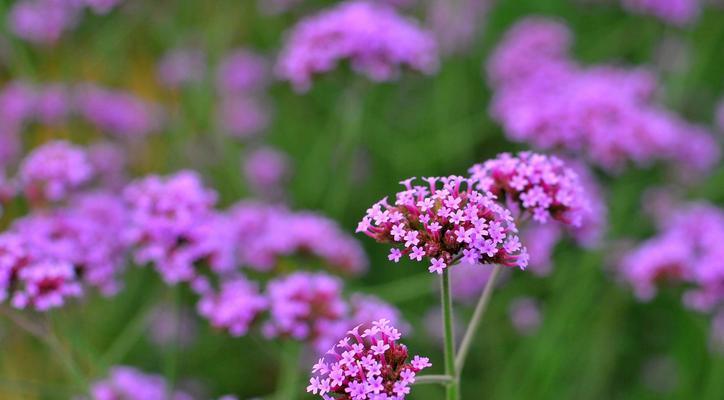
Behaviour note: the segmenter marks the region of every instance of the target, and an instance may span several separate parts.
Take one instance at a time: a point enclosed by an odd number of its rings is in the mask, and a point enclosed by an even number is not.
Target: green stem
[[[84,395],[87,391],[89,385],[79,366],[75,362],[71,355],[52,332],[50,323],[44,328],[27,319],[23,316],[1,306],[2,313],[6,316],[16,325],[48,347],[48,348],[57,358],[67,375],[74,383],[77,389]]]
[[[446,375],[424,375],[415,377],[414,385],[429,384],[438,384],[447,385],[455,381],[454,377]]]
[[[453,314],[449,273],[449,268],[446,268],[443,272],[441,280],[441,297],[444,326],[444,358],[445,374],[453,378],[452,382],[448,383],[446,393],[446,400],[459,400],[458,376],[456,372],[455,359],[455,348],[453,326]]]
[[[301,349],[300,344],[290,340],[288,340],[283,344],[281,366],[277,383],[277,389],[272,399],[279,400],[294,400],[298,397],[300,390],[300,377],[299,360]]]
[[[476,333],[488,304],[493,290],[496,278],[501,268],[501,265],[496,265],[493,270],[489,278],[477,304],[472,318],[468,326],[460,346],[455,362],[458,373],[462,370],[473,339]]]

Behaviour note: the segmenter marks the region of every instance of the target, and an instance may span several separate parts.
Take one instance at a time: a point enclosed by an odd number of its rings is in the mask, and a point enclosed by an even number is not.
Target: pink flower
[[[510,211],[498,204],[491,193],[472,190],[472,180],[456,176],[424,178],[428,185],[412,185],[412,179],[402,182],[406,189],[397,194],[394,206],[384,199],[372,206],[358,226],[357,232],[362,232],[379,242],[404,245],[390,255],[410,255],[411,259],[421,261],[425,258],[430,260],[430,272],[441,273],[446,266],[453,265],[464,257],[470,261],[485,264],[496,263],[524,268],[527,264],[527,254],[524,248],[512,244],[519,244],[516,227]],[[394,223],[391,219],[392,215],[399,215]],[[421,223],[422,217],[430,223]],[[464,240],[457,240],[461,235]]]
[[[347,398],[355,400],[380,399],[403,399],[410,391],[409,385],[414,383],[416,373],[431,366],[428,359],[416,356],[411,363],[407,363],[408,353],[405,345],[397,343],[400,337],[399,332],[384,318],[371,323],[360,325],[347,332],[347,336],[328,351],[315,365],[307,392],[320,395],[323,399]]]
[[[437,69],[437,51],[435,42],[431,34],[420,28],[413,22],[398,15],[393,8],[372,2],[361,0],[351,0],[342,3],[332,9],[321,12],[302,21],[292,29],[278,59],[276,70],[281,79],[290,81],[297,91],[305,91],[309,89],[314,75],[330,71],[343,61],[348,60],[354,70],[375,81],[386,81],[394,79],[402,67],[406,67],[430,74]]]
[[[26,195],[33,201],[37,202],[61,200],[68,196],[71,192],[89,181],[93,175],[93,169],[84,150],[65,141],[54,141],[45,144],[33,150],[21,163],[19,174],[20,184]]]
[[[221,288],[218,292],[212,291],[203,294],[197,306],[200,315],[208,319],[213,327],[227,330],[233,336],[242,336],[247,333],[251,325],[268,306],[266,298],[260,294],[256,285],[242,276],[226,277],[221,284]]]

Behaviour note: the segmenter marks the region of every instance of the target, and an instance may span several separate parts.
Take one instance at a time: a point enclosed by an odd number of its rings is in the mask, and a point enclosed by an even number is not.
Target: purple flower
[[[64,262],[72,266],[72,271],[78,274],[78,280],[83,283],[98,288],[103,295],[114,295],[121,287],[118,276],[125,266],[125,247],[118,237],[118,233],[124,228],[127,221],[127,215],[122,203],[115,195],[104,193],[93,193],[76,198],[70,207],[49,212],[35,213],[15,221],[11,230],[20,236],[33,264],[47,260]]]
[[[61,85],[50,85],[39,90],[36,96],[35,103],[35,108],[36,118],[42,122],[50,125],[64,122],[71,110],[70,105],[71,103],[69,93],[67,88]]]
[[[19,271],[28,264],[29,258],[29,254],[26,245],[20,236],[14,233],[4,233],[0,233],[0,303],[7,299],[13,286],[17,286],[17,280]]]
[[[247,139],[259,135],[268,127],[270,118],[268,108],[263,102],[255,98],[243,95],[235,95],[222,98],[218,118],[221,129],[230,136],[241,139]]]
[[[402,335],[385,318],[365,324],[360,325],[349,331],[345,337],[335,345],[314,365],[307,392],[320,395],[323,399],[332,399],[341,398],[357,400],[376,399],[404,399],[410,390],[409,386],[415,382],[415,375],[423,369],[431,366],[428,358],[416,356],[409,363],[407,347],[397,342]]]
[[[473,190],[473,180],[457,176],[424,178],[428,185],[411,185],[414,178],[401,182],[406,189],[397,193],[394,205],[389,204],[386,198],[373,205],[359,224],[357,230],[382,243],[396,244],[403,254],[410,254],[416,247],[424,249],[430,272],[440,273],[444,269],[465,257],[467,261],[483,264],[497,263],[503,265],[525,268],[527,264],[527,253],[520,245],[514,246],[519,240],[511,212],[495,202],[494,194]],[[391,232],[395,227],[397,235]]]
[[[14,132],[20,129],[24,123],[33,117],[36,108],[37,96],[35,89],[30,85],[21,81],[12,81],[5,86],[0,93],[0,117],[3,122],[3,135],[6,132]]]
[[[236,231],[235,242],[244,244],[238,250],[241,264],[256,270],[268,272],[276,269],[284,258],[311,255],[320,260],[325,267],[334,272],[357,275],[365,271],[368,263],[365,253],[358,242],[341,230],[335,222],[325,217],[309,212],[295,213],[281,206],[268,205],[254,202],[240,202],[230,212]]]
[[[685,293],[684,300],[687,306],[698,310],[707,311],[712,310],[724,300],[724,293],[721,289],[721,283],[724,278],[724,248],[718,244],[724,239],[724,211],[702,202],[681,207],[665,220],[659,234],[624,255],[620,263],[620,272],[623,279],[632,285],[637,296],[645,300],[655,296],[657,284],[664,282],[687,284],[693,288]]]
[[[197,83],[203,80],[205,75],[207,62],[206,55],[201,49],[193,48],[178,48],[172,50],[165,54],[158,64],[157,69],[158,80],[165,86],[171,88],[179,88],[189,84]]]
[[[289,168],[290,160],[285,154],[271,147],[262,147],[254,150],[246,156],[243,165],[243,171],[247,181],[255,192],[265,198],[279,198],[283,192],[283,185],[289,174]]]
[[[312,343],[317,351],[321,352],[331,344],[337,334],[347,328],[345,317],[348,312],[348,306],[342,297],[343,285],[341,279],[320,273],[297,272],[290,275],[272,280],[267,286],[270,318],[263,326],[263,332],[265,336],[271,338],[282,337]]]
[[[190,281],[197,277],[194,263],[210,255],[195,250],[204,247],[203,241],[210,236],[203,233],[215,232],[224,235],[224,229],[209,229],[209,224],[214,224],[218,219],[214,217],[213,208],[217,197],[215,192],[204,187],[199,176],[191,171],[182,171],[168,177],[162,177],[153,175],[131,183],[125,189],[123,195],[130,212],[130,223],[125,232],[125,238],[135,249],[134,256],[137,263],[142,264],[152,262],[167,283],[173,284],[182,281]]]
[[[45,144],[35,149],[24,159],[19,168],[19,182],[22,189],[32,202],[55,201],[61,200],[68,196],[72,190],[76,189],[89,181],[93,175],[92,167],[84,150],[65,141],[54,141]]]
[[[536,301],[531,298],[523,297],[514,300],[511,304],[509,310],[510,319],[513,326],[519,334],[526,336],[533,334],[537,331],[541,323],[541,315],[539,307]]]
[[[179,391],[172,391],[165,379],[160,375],[144,373],[134,368],[125,366],[115,366],[110,371],[109,375],[106,379],[95,382],[90,389],[90,400],[115,400],[119,399],[130,400],[193,400],[192,396],[186,393]]]
[[[122,137],[135,138],[147,135],[158,130],[161,125],[161,109],[156,105],[140,99],[130,93],[102,88],[91,84],[87,84],[77,88],[76,99],[78,110],[83,117],[100,130]]]
[[[76,23],[78,10],[77,7],[68,2],[48,0],[23,0],[15,3],[7,16],[10,29],[17,36],[28,41],[41,44],[52,44],[58,41],[63,32],[73,27]]]
[[[646,14],[651,15],[673,25],[686,25],[690,24],[696,20],[700,12],[700,0],[621,0],[623,5],[628,11],[639,14]]]
[[[22,309],[31,307],[38,311],[44,311],[62,306],[68,297],[79,297],[82,293],[82,288],[73,267],[70,263],[62,261],[39,261],[23,267],[17,273],[16,288],[13,294],[11,302],[14,307]]]
[[[127,183],[126,166],[127,162],[125,150],[120,145],[107,141],[102,141],[91,144],[87,150],[88,158],[92,167],[95,172],[97,183],[102,187],[115,190],[120,188]]]
[[[471,303],[479,298],[492,272],[492,267],[488,265],[471,264],[462,259],[461,263],[450,270],[451,276],[451,283],[452,295],[454,299],[463,303]],[[439,310],[435,311],[439,314]],[[530,266],[532,266],[532,260]]]
[[[531,215],[535,221],[543,224],[553,219],[575,227],[580,226],[584,216],[588,211],[588,202],[576,173],[557,157],[526,152],[522,152],[515,156],[505,152],[496,158],[474,166],[469,170],[471,177],[477,184],[477,189],[486,192],[490,192],[510,206],[512,210]]]
[[[199,314],[208,319],[215,328],[227,330],[233,336],[244,336],[248,331],[250,326],[267,307],[268,303],[265,297],[260,294],[256,285],[239,274],[238,276],[227,278],[221,283],[221,287],[217,294],[213,291],[203,294],[197,306]]]
[[[302,92],[310,89],[313,75],[332,71],[341,61],[348,60],[355,71],[374,81],[386,81],[394,79],[402,66],[430,74],[436,71],[438,59],[435,41],[430,33],[419,28],[415,23],[400,16],[390,7],[363,0],[351,0],[303,20],[293,28],[280,55],[276,68],[281,79],[290,81],[296,90]]]
[[[528,142],[541,149],[561,149],[574,154],[583,154],[595,164],[612,171],[618,171],[629,162],[645,166],[657,161],[671,162],[693,171],[706,171],[716,163],[720,156],[720,151],[713,137],[703,128],[689,123],[652,102],[657,83],[655,77],[647,71],[606,66],[583,68],[569,56],[570,36],[565,25],[545,19],[527,19],[513,27],[495,51],[488,66],[489,79],[494,87],[495,95],[491,105],[491,115],[503,125],[509,138],[516,141]]]
[[[269,82],[270,66],[265,58],[257,54],[245,49],[237,49],[226,55],[218,67],[216,78],[217,90],[224,95],[247,94],[258,91],[264,88]]]

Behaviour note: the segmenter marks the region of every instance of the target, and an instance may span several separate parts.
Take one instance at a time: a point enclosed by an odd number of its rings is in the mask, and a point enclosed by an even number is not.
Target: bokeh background
[[[314,210],[336,219],[350,234],[370,204],[399,189],[397,182],[411,176],[463,174],[469,166],[502,152],[526,149],[527,144],[508,141],[501,127],[488,115],[491,93],[482,68],[495,45],[516,21],[531,14],[557,17],[574,33],[573,55],[584,64],[609,63],[649,67],[659,75],[657,100],[691,121],[714,127],[716,103],[724,92],[724,10],[720,4],[706,2],[696,22],[681,27],[625,11],[617,1],[571,0],[489,0],[476,16],[471,40],[459,50],[442,54],[438,73],[430,76],[407,72],[393,82],[372,83],[343,66],[316,79],[310,91],[299,95],[285,82],[273,80],[259,95],[270,121],[260,134],[242,140],[221,132],[216,121],[219,104],[213,74],[215,66],[233,49],[246,48],[265,56],[271,68],[289,30],[299,19],[336,2],[311,0],[283,13],[268,13],[254,1],[125,1],[105,15],[87,14],[51,45],[22,39],[9,28],[12,0],[0,0],[0,82],[24,81],[36,84],[89,82],[129,92],[164,109],[163,127],[126,147],[131,176],[188,169],[200,171],[207,185],[219,191],[222,206],[255,196],[241,169],[250,150],[261,145],[272,146],[289,157],[289,178],[283,198],[293,209]],[[584,250],[566,239],[555,248],[552,274],[544,279],[516,269],[496,291],[463,375],[463,399],[724,399],[724,358],[711,344],[710,316],[687,310],[680,302],[681,288],[665,289],[650,302],[640,302],[614,272],[617,246],[651,236],[656,226],[641,208],[646,189],[673,183],[669,170],[657,164],[648,168],[630,167],[617,174],[595,171],[605,190],[609,219],[606,247]],[[166,287],[151,269],[130,268],[125,275],[125,288],[116,297],[89,296],[50,313],[58,334],[79,360],[85,375],[100,378],[108,366],[122,363],[160,374],[181,385],[202,387],[209,396],[231,393],[242,399],[261,397],[273,392],[278,372],[278,347],[253,336],[233,338],[211,328],[193,312],[193,296],[184,289]],[[431,356],[437,372],[442,368],[440,341],[426,328],[426,317],[439,303],[435,278],[414,262],[389,263],[386,248],[358,235],[371,261],[368,274],[346,281],[348,288],[375,294],[399,307],[414,329],[404,340],[413,351]],[[57,361],[41,343],[2,318],[0,328],[0,399],[71,399],[68,382]],[[203,49],[208,67],[197,84],[172,90],[158,82],[157,64],[165,53],[185,45]],[[84,145],[103,137],[104,132],[82,121],[73,120],[57,125],[33,124],[24,128],[21,138],[24,150],[57,137]],[[189,343],[156,345],[150,315],[159,305],[182,317],[178,324]],[[724,169],[720,164],[685,189],[684,196],[724,205]],[[511,324],[510,306],[521,297],[536,299],[541,314],[540,326],[524,335]],[[425,22],[430,19],[426,0],[417,0],[400,12]],[[442,398],[442,388],[420,385],[409,398],[422,400]],[[2,217],[3,228],[26,209],[15,202]],[[456,314],[465,322],[473,309],[458,304]]]

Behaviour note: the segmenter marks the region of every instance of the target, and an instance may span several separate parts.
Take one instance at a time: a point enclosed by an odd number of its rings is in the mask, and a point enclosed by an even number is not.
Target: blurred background
[[[307,92],[298,92],[274,70],[292,28],[306,17],[338,5],[336,1],[137,1],[99,2],[67,17],[51,11],[53,0],[0,0],[0,152],[7,175],[12,177],[22,156],[50,140],[61,139],[90,148],[105,145],[113,150],[96,156],[120,181],[149,174],[168,174],[184,169],[198,170],[206,186],[218,191],[220,209],[247,198],[285,203],[290,209],[315,211],[336,221],[350,236],[369,205],[399,190],[398,182],[412,176],[465,174],[470,166],[501,153],[540,148],[539,143],[512,139],[490,111],[496,88],[486,74],[486,64],[511,27],[528,16],[546,16],[568,27],[572,39],[570,57],[582,66],[607,65],[646,69],[657,77],[652,101],[705,130],[718,142],[722,132],[716,121],[717,103],[724,93],[724,5],[713,1],[690,1],[698,11],[683,23],[631,8],[615,0],[411,0],[395,10],[437,38],[439,67],[431,74],[405,70],[393,80],[375,83],[341,63],[334,70],[316,76]],[[724,340],[712,327],[712,313],[692,311],[681,302],[685,284],[663,288],[650,301],[641,301],[617,271],[621,254],[658,233],[657,223],[645,207],[652,189],[665,187],[682,201],[696,199],[724,205],[724,168],[719,160],[682,180],[679,166],[664,162],[630,163],[612,170],[591,162],[591,174],[599,183],[608,215],[602,244],[585,249],[566,236],[552,249],[550,273],[511,270],[496,290],[462,377],[464,399],[724,399]],[[44,315],[88,381],[101,379],[111,365],[124,364],[158,375],[203,399],[231,393],[240,399],[263,398],[273,392],[279,376],[279,346],[253,333],[237,339],[213,327],[195,313],[195,296],[187,287],[166,285],[152,269],[131,267],[123,275],[123,289],[108,298],[92,292]],[[397,307],[412,327],[403,340],[413,352],[431,357],[435,374],[442,371],[437,279],[409,260],[393,265],[387,258],[388,248],[356,234],[369,259],[368,272],[345,280],[346,290],[373,294]],[[5,316],[0,321],[0,399],[67,399],[76,394],[59,357]],[[40,119],[19,125],[10,120],[13,108],[22,106],[17,90],[44,90],[52,86],[98,96],[55,120],[53,110],[63,109],[61,99]],[[249,82],[221,72],[235,55],[256,66],[258,75]],[[21,198],[6,203],[0,224],[5,230],[31,207]],[[442,399],[443,389],[427,385],[415,387],[409,399]],[[455,305],[461,331],[472,312],[471,300]],[[302,364],[299,398],[313,398],[301,392],[311,363]],[[125,168],[114,170],[114,155],[120,151]],[[585,158],[586,149],[568,149],[568,154]],[[263,158],[261,172],[254,170],[253,157]],[[24,3],[31,11],[16,11]]]

